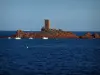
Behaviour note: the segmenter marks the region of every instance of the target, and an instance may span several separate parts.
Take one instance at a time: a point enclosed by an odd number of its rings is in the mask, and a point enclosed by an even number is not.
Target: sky
[[[52,28],[61,29],[67,31],[100,31],[100,0],[0,0],[0,30],[16,30],[20,29],[23,30],[40,31],[42,26],[44,26],[44,19],[49,19],[50,21],[50,27]]]

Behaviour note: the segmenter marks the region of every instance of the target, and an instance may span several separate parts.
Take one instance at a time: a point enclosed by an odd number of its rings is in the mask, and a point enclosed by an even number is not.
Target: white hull
[[[34,39],[30,37],[29,39]]]
[[[48,39],[48,37],[44,37],[41,39]]]
[[[16,37],[15,39],[22,39],[20,37]]]

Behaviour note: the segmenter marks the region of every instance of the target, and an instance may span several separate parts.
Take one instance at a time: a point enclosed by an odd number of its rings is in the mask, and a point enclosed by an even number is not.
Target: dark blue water
[[[11,39],[0,39],[0,75],[100,75],[100,40],[98,39],[56,39],[50,39],[46,40],[40,39],[32,39],[34,40],[24,39],[19,40]],[[27,45],[30,48],[26,48]]]

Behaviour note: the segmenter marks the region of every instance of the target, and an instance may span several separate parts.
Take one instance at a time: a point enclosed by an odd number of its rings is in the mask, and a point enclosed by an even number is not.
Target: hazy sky
[[[59,28],[64,30],[73,31],[100,31],[100,0],[0,0],[0,30],[15,30],[19,29],[26,30],[30,30],[37,31],[41,29],[41,28],[44,24],[44,19],[48,19],[50,20],[51,28],[55,28],[59,29]]]

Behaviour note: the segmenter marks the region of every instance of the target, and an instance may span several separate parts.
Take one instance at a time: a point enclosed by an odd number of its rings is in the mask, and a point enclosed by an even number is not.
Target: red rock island
[[[51,29],[50,26],[50,21],[47,19],[45,19],[45,23],[44,27],[42,27],[40,32],[25,32],[21,30],[17,30],[16,34],[15,34],[9,37],[16,38],[14,37],[27,38],[41,38],[45,37],[52,38],[78,38],[76,39],[80,38],[83,39],[88,38],[86,39],[99,38],[100,40],[100,35],[96,33],[94,34],[92,34],[88,32],[84,35],[82,36],[77,36],[77,35],[73,33],[68,31],[64,31],[61,29]]]
[[[45,21],[45,23],[44,27],[42,27],[40,32],[25,32],[21,30],[17,30],[16,34],[11,37],[15,37],[26,38],[31,38],[29,37],[34,38],[41,38],[45,37],[52,38],[78,38],[80,37],[76,36],[77,35],[71,32],[65,31],[64,31],[60,29],[56,30],[58,29],[51,29],[50,26],[50,22],[47,18]]]

